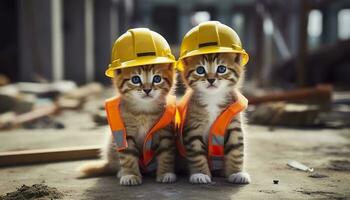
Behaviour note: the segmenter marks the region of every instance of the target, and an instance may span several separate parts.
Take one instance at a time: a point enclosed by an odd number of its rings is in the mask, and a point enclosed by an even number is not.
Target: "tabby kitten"
[[[232,53],[218,53],[214,54],[206,54],[186,58],[182,61],[185,67],[182,73],[182,77],[188,89],[193,91],[189,101],[187,115],[184,124],[182,139],[186,150],[186,157],[188,162],[190,174],[190,183],[207,183],[211,182],[211,172],[209,167],[207,158],[208,152],[208,136],[211,126],[218,116],[233,102],[235,102],[244,74],[243,68],[241,65],[241,55]],[[232,183],[250,183],[250,177],[248,173],[243,172],[244,150],[243,132],[244,122],[242,113],[239,113],[230,123],[226,131],[224,139],[224,165],[221,174],[227,177],[228,181]]]
[[[83,166],[80,170],[82,173],[82,177],[95,176],[110,172],[118,172],[121,185],[137,185],[142,183],[142,177],[139,164],[139,158],[142,154],[144,139],[147,133],[162,115],[165,107],[168,94],[172,93],[172,88],[174,80],[174,70],[172,64],[156,64],[144,66],[133,67],[116,70],[113,82],[118,94],[121,98],[120,107],[120,112],[126,129],[128,148],[123,151],[117,151],[110,132],[106,148],[102,151],[103,161]],[[152,143],[157,149],[155,153],[158,165],[156,171],[156,182],[169,183],[176,181],[176,176],[174,172],[175,142],[173,125],[168,125],[157,133],[158,137],[154,137]]]

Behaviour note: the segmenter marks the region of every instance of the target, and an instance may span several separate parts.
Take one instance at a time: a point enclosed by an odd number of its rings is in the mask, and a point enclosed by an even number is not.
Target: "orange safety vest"
[[[248,101],[241,93],[237,92],[237,100],[231,104],[219,115],[211,126],[210,131],[208,137],[208,163],[211,170],[219,170],[223,168],[224,160],[224,137],[228,126],[232,120],[237,114],[245,109],[248,105]],[[186,93],[177,107],[176,122],[178,130],[177,144],[180,155],[184,156],[185,158],[186,152],[183,142],[183,131],[184,123],[186,118],[188,103],[192,94],[192,91],[186,92]]]
[[[154,159],[155,151],[157,149],[153,149],[154,145],[152,145],[152,141],[155,135],[161,129],[174,122],[174,119],[176,111],[176,97],[171,95],[168,99],[167,104],[161,117],[153,126],[148,132],[144,140],[143,149],[142,155],[139,160],[139,163],[142,169],[146,172],[155,170],[157,166],[156,159]],[[120,97],[112,97],[114,98],[107,99],[105,103],[105,108],[107,113],[107,117],[116,146],[117,146],[116,151],[122,151],[128,148],[127,138],[127,133],[125,127],[122,117],[120,113]]]

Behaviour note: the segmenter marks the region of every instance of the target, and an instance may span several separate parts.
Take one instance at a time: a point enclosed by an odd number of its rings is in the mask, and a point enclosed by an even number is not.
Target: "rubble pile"
[[[64,124],[56,120],[54,116],[58,113],[64,110],[77,110],[81,109],[88,99],[103,91],[103,86],[98,83],[91,83],[78,87],[73,81],[59,81],[52,83],[43,83],[21,82],[13,84],[3,84],[0,88],[0,129],[9,129],[18,127],[31,128],[52,128],[61,129],[65,127]]]

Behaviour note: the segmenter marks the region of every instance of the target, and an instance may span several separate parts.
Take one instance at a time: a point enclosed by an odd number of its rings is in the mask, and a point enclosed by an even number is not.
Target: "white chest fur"
[[[209,133],[211,125],[212,125],[221,112],[222,109],[220,107],[225,101],[225,93],[216,93],[215,95],[213,94],[209,94],[205,95],[205,94],[201,96],[201,102],[205,104],[206,105],[204,109],[207,111],[208,115],[208,121],[206,130],[205,137],[207,137]]]

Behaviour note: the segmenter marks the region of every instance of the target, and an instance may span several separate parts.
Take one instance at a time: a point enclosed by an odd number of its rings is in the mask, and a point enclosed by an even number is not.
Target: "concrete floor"
[[[121,187],[115,177],[102,177],[86,179],[76,179],[76,168],[87,161],[82,161],[0,168],[0,195],[13,191],[23,184],[30,185],[38,183],[44,183],[59,190],[65,194],[65,199],[170,199],[300,199],[350,199],[350,129],[334,130],[302,130],[278,128],[273,131],[261,126],[250,126],[247,132],[246,139],[248,146],[246,167],[252,178],[252,183],[248,185],[233,185],[226,183],[224,179],[214,177],[214,183],[207,185],[192,185],[187,182],[187,177],[181,176],[176,184],[159,184],[154,181],[154,177],[144,177],[144,185],[133,187]],[[25,130],[21,129],[10,131],[0,132],[0,151],[25,149],[91,145],[101,144],[106,134],[105,127],[93,128],[87,113],[66,112],[58,118],[66,122],[66,129],[60,130],[45,129],[41,130]],[[296,160],[316,169],[314,171],[329,176],[326,178],[310,178],[306,172],[291,169],[285,165],[290,160]],[[344,161],[343,169],[335,170],[333,164],[337,161]],[[273,179],[278,179],[280,184],[273,184]]]

